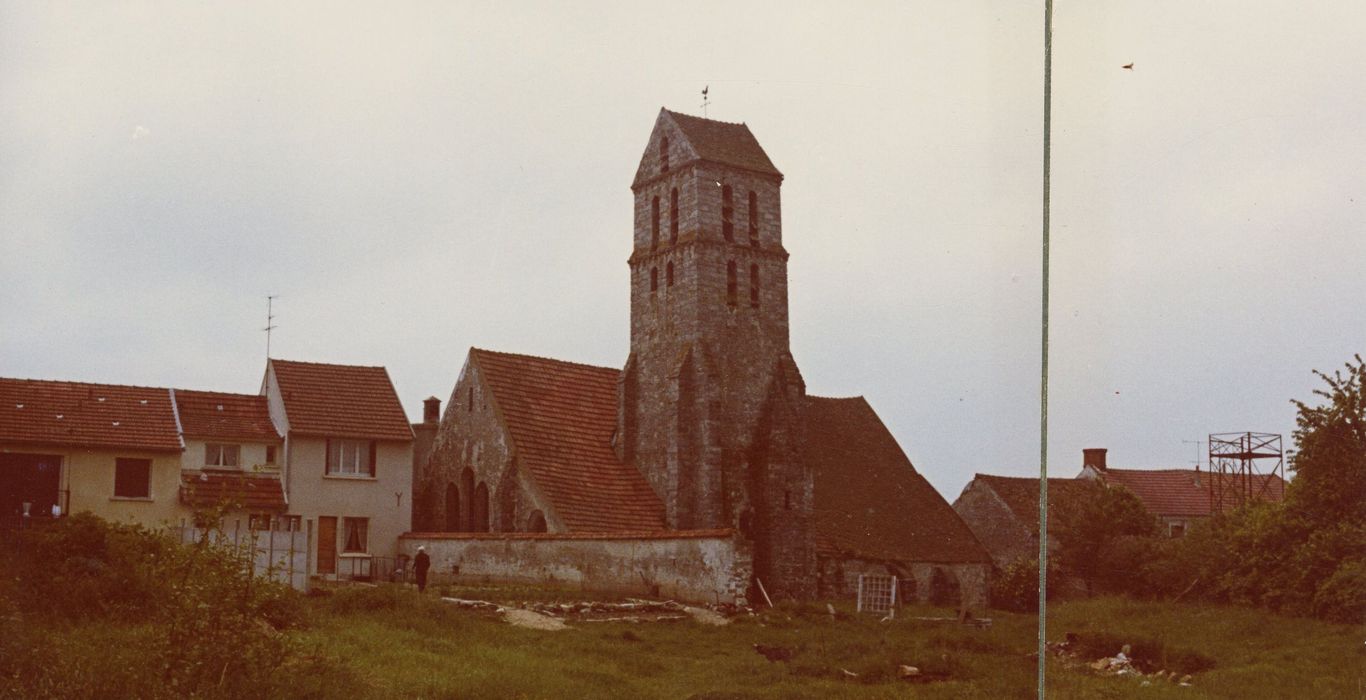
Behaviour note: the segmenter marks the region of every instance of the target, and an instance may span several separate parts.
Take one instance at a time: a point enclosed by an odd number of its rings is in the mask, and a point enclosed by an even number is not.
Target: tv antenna
[[[707,118],[707,110],[709,103],[709,99],[708,95],[709,91],[709,84],[701,91],[704,100],[701,106],[704,111],[704,118]]]
[[[278,327],[273,322],[274,318],[273,311],[273,300],[280,297],[277,295],[267,295],[268,305],[267,326],[263,329],[266,334],[266,342],[267,340],[266,351],[268,361],[271,355],[270,344],[271,346],[271,337],[272,331]]]
[[[1200,457],[1201,451],[1200,446],[1206,444],[1206,441],[1196,440],[1182,440],[1183,444],[1191,444],[1195,446],[1196,458],[1193,465],[1198,469],[1201,463]]]

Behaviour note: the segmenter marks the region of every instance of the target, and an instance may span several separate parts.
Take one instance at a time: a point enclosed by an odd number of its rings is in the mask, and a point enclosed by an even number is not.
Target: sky
[[[813,395],[866,397],[921,472],[951,501],[976,472],[1027,476],[1039,473],[1042,255],[1043,2],[691,2],[683,10],[665,3],[0,3],[0,375],[257,393],[265,367],[267,295],[277,295],[271,354],[277,358],[386,366],[411,418],[420,419],[422,398],[448,398],[470,346],[620,367],[627,356],[633,175],[660,107],[701,115],[702,87],[710,86],[708,117],[747,124],[781,172],[793,354]],[[1333,370],[1366,348],[1366,46],[1362,3],[1057,2],[1054,27],[1048,472],[1074,477],[1084,448],[1108,447],[1111,466],[1178,467],[1194,465],[1208,433],[1251,430],[1291,435],[1295,399],[1313,399],[1314,369]]]

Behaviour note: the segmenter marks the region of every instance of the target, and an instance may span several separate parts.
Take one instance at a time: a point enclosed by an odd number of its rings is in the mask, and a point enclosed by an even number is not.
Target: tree
[[[1366,524],[1366,391],[1366,364],[1360,355],[1354,355],[1354,362],[1345,363],[1345,373],[1340,370],[1331,375],[1315,370],[1328,388],[1313,391],[1326,402],[1313,407],[1301,401],[1292,401],[1298,409],[1297,426],[1294,435],[1298,450],[1290,464],[1295,476],[1287,496],[1289,508],[1293,515],[1317,526],[1341,523]]]
[[[1109,486],[1097,480],[1088,480],[1085,484],[1059,502],[1054,516],[1057,528],[1050,528],[1057,539],[1059,566],[1064,574],[1080,577],[1089,592],[1097,582],[1108,590],[1123,590],[1123,582],[1133,572],[1117,570],[1113,558],[1104,556],[1119,538],[1153,536],[1158,530],[1157,521],[1136,496],[1121,486]]]

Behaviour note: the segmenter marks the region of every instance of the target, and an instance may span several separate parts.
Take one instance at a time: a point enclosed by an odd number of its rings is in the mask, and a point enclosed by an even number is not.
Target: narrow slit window
[[[755,191],[750,191],[748,195],[748,228],[750,245],[757,248],[759,244],[759,215],[757,195]]]
[[[750,303],[753,308],[759,308],[760,292],[760,283],[759,266],[753,263],[750,267]]]
[[[726,241],[734,241],[733,204],[733,193],[730,185],[725,185],[722,189],[722,222],[723,236]]]
[[[661,173],[669,173],[669,156],[668,149],[669,143],[667,137],[662,137],[660,143],[660,147],[659,157]]]
[[[652,267],[650,273],[650,291],[653,292],[657,291],[658,287],[658,267]]]
[[[668,262],[666,266],[666,287],[672,287],[674,283],[674,266],[672,262]]]
[[[652,201],[652,226],[651,241],[650,245],[652,250],[656,248],[659,242],[660,226],[660,204],[659,197],[655,196]]]
[[[737,303],[737,267],[734,260],[727,262],[727,305],[734,307]]]
[[[670,243],[676,243],[679,231],[678,191],[675,187],[670,194]]]

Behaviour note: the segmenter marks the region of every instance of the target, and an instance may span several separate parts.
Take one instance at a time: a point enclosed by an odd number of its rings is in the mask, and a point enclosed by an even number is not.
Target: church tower
[[[754,540],[756,573],[772,588],[787,575],[775,569],[790,567],[795,577],[808,563],[811,478],[801,459],[801,410],[806,390],[788,348],[787,252],[783,247],[780,200],[782,176],[746,126],[660,111],[631,188],[634,194],[634,237],[630,259],[631,352],[622,374],[616,450],[624,462],[637,466],[664,501],[668,526],[679,529],[736,527]],[[780,552],[783,541],[803,543],[792,552]]]

